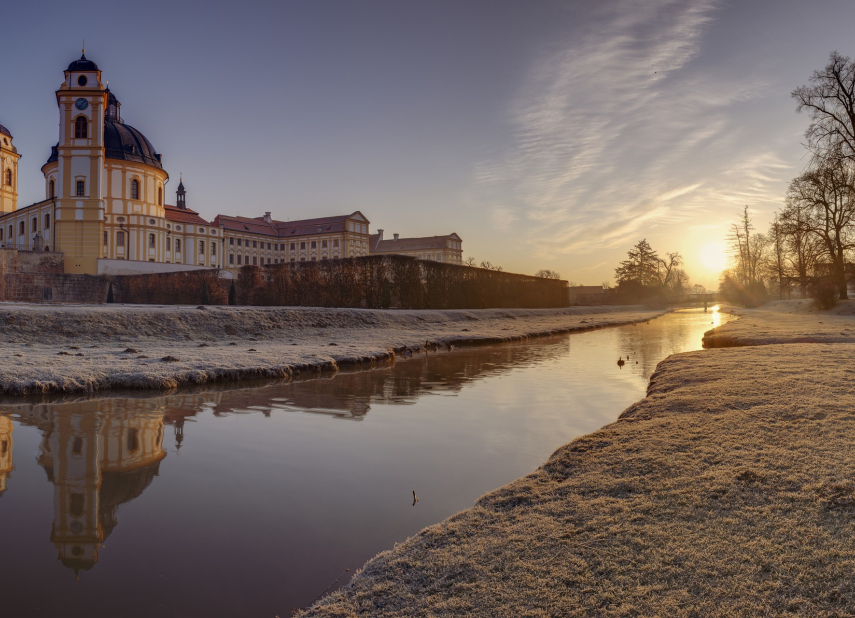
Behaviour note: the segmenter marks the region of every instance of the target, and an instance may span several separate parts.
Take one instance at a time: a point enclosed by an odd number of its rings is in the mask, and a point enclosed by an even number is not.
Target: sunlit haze
[[[282,220],[363,211],[374,229],[410,236],[459,233],[465,254],[519,273],[549,268],[580,284],[596,284],[613,278],[614,268],[633,243],[645,237],[658,252],[680,251],[693,282],[715,287],[722,266],[727,228],[746,204],[762,228],[782,202],[787,182],[805,168],[802,134],[809,118],[797,114],[789,93],[825,63],[831,50],[855,55],[852,33],[855,3],[780,1],[725,3],[708,1],[470,2],[151,2],[144,4],[116,2],[8,2],[3,5],[1,52],[5,60],[0,120],[14,135],[21,158],[19,187],[22,206],[44,198],[44,180],[40,170],[57,138],[56,91],[68,63],[79,56],[82,43],[122,103],[122,116],[154,142],[172,181],[166,188],[170,203],[181,172],[188,191],[188,205],[209,220],[219,213],[259,216],[266,210]]]

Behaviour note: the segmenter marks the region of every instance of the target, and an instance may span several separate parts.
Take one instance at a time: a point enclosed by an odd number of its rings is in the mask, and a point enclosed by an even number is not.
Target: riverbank
[[[664,312],[643,307],[582,307],[551,309],[510,309],[413,311],[306,308],[152,306],[148,305],[33,305],[2,303],[0,307],[0,338],[4,343],[4,353],[0,358],[0,393],[12,395],[51,393],[89,393],[114,389],[167,389],[181,386],[260,378],[288,378],[306,372],[334,371],[340,367],[392,362],[396,357],[435,352],[449,346],[485,344],[646,321]]]
[[[782,340],[807,341],[818,336],[841,337],[855,328],[855,316],[811,312],[805,302],[788,308],[778,305],[738,313],[745,316],[707,335],[738,346],[673,355],[658,365],[645,398],[626,409],[618,421],[560,448],[536,472],[482,497],[475,506],[425,530],[368,562],[349,585],[319,602],[302,616],[667,616],[855,616],[855,488],[851,450],[855,434],[855,399],[849,382],[855,342],[777,343]]]

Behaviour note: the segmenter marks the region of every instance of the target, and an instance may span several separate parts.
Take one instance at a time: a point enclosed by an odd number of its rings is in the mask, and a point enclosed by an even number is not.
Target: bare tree
[[[776,281],[780,300],[784,300],[784,293],[785,287],[789,298],[789,280],[787,272],[786,245],[785,235],[783,226],[779,220],[778,214],[776,213],[767,236],[769,243],[770,252],[768,254],[766,262],[766,270],[770,280]]]
[[[798,281],[800,298],[805,298],[809,283],[818,261],[823,251],[823,244],[819,236],[814,233],[811,228],[808,208],[790,192],[785,206],[780,214],[779,223],[784,242],[784,256],[788,276]]]
[[[832,278],[838,287],[841,299],[848,299],[845,267],[847,258],[855,246],[855,235],[852,228],[855,223],[855,168],[852,161],[841,156],[824,160],[812,170],[793,180],[789,189],[789,199],[805,209],[808,230],[817,236],[822,242],[823,258],[829,260],[829,270]]]
[[[792,92],[792,97],[797,101],[797,112],[809,111],[811,122],[805,134],[808,148],[816,155],[826,159],[829,155],[840,154],[850,159],[855,158],[855,64],[847,57],[840,55],[836,50],[830,54],[829,62],[823,69],[815,71],[810,78],[810,84],[798,88]]]
[[[559,273],[555,271],[546,269],[541,269],[535,273],[535,276],[538,277],[552,279],[560,279],[561,277]]]
[[[471,256],[469,256],[463,261],[463,265],[469,266],[472,267],[477,267],[477,262],[475,258]]]
[[[682,265],[683,261],[682,256],[676,252],[666,253],[666,259],[658,258],[659,264],[659,282],[666,287],[673,287],[674,282],[673,275],[679,270],[678,267]]]
[[[504,270],[501,266],[495,265],[488,261],[482,261],[480,265],[480,267],[484,269],[497,271],[500,272]]]
[[[747,205],[745,206],[739,222],[732,225],[731,232],[728,237],[731,247],[730,251],[735,264],[733,269],[739,283],[744,286],[752,286],[760,282],[759,272],[766,246],[765,236],[757,233],[750,218]]]

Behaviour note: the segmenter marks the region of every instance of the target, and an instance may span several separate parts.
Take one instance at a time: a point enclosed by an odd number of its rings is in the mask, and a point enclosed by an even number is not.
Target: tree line
[[[805,145],[810,157],[804,172],[790,182],[783,207],[776,213],[767,231],[763,234],[754,229],[747,205],[738,223],[733,224],[728,238],[733,266],[722,275],[720,291],[728,300],[750,304],[762,302],[769,297],[788,298],[794,293],[800,297],[811,296],[824,305],[833,304],[837,298],[848,299],[847,279],[853,275],[852,259],[855,252],[855,62],[835,51],[831,53],[828,64],[811,75],[808,84],[795,89],[792,94],[798,112],[806,112],[811,119],[805,134]]]

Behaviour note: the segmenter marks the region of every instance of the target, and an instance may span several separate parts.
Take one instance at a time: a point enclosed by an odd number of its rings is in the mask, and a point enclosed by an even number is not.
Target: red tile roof
[[[174,206],[167,205],[164,206],[166,219],[173,222],[177,223],[192,224],[210,226],[213,224],[201,218],[196,211],[188,209],[181,209]]]
[[[432,250],[443,249],[447,248],[447,240],[452,238],[457,241],[461,239],[454,233],[448,235],[427,237],[388,239],[380,240],[380,234],[371,235],[369,245],[369,253],[393,253],[403,251]]]
[[[227,230],[263,235],[278,238],[285,238],[312,235],[320,233],[338,233],[347,231],[347,221],[358,214],[358,211],[351,214],[311,219],[290,221],[279,221],[275,220],[265,221],[263,217],[252,218],[224,215],[218,215],[214,221],[214,225],[223,227]]]

